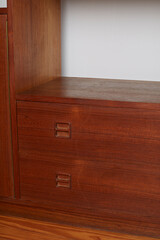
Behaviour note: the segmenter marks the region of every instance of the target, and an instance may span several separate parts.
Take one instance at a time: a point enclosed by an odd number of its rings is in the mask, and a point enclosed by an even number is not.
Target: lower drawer
[[[128,214],[134,216],[154,217],[159,218],[160,214],[160,167],[157,160],[149,153],[147,149],[158,151],[158,146],[154,141],[146,142],[141,140],[127,142],[123,139],[116,139],[112,137],[105,139],[103,135],[96,138],[85,139],[85,133],[77,136],[75,134],[72,140],[64,139],[49,139],[45,137],[40,137],[19,135],[20,182],[21,199],[37,202],[55,207],[60,209],[72,211],[84,211],[84,213],[92,214],[103,217],[110,213]],[[122,145],[118,145],[122,140],[124,149],[121,149]],[[139,152],[136,152],[137,145],[139,148]],[[142,159],[143,154],[146,158],[146,162],[144,156]]]
[[[84,212],[92,213],[105,217],[107,213],[111,212],[126,213],[135,216],[160,217],[160,171],[156,168],[158,167],[145,164],[131,163],[129,161],[108,159],[105,161],[89,161],[83,157],[83,160],[78,157],[66,157],[64,161],[61,156],[33,151],[29,151],[25,154],[21,153],[20,157],[21,189],[21,199],[28,200],[47,204],[64,209],[69,209],[73,212],[73,209],[81,210],[85,209]]]

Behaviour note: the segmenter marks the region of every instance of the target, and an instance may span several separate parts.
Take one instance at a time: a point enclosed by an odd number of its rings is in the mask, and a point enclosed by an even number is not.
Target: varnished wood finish
[[[60,23],[61,19],[60,8],[60,0],[17,0],[13,0],[13,24],[14,64],[16,91],[17,92],[25,90],[51,80],[56,76],[60,76],[61,72],[61,54],[60,47],[61,43],[60,38]]]
[[[17,100],[23,100],[47,102],[71,103],[88,104],[104,106],[139,107],[144,108],[148,108],[155,107],[160,108],[160,82],[129,81],[125,80],[96,79],[76,78],[64,77],[60,77],[62,78],[57,78],[52,81],[48,82],[30,90],[17,95]]]
[[[48,206],[46,207],[43,205],[40,206],[39,203],[35,203],[27,201],[17,200],[9,200],[4,199],[4,201],[0,200],[0,214],[11,216],[22,217],[44,221],[54,222],[54,223],[70,225],[77,227],[84,227],[95,228],[107,231],[109,230],[111,231],[123,233],[129,233],[135,235],[140,235],[154,237],[160,239],[160,231],[159,224],[153,222],[153,219],[148,218],[149,224],[142,221],[136,219],[132,220],[125,217],[124,219],[120,214],[115,216],[112,214],[104,219],[102,217],[98,218],[93,217],[81,212],[78,214],[71,214],[65,211],[59,211],[53,208],[53,206]]]
[[[39,131],[39,136],[43,136],[50,137],[54,136],[54,132],[55,128],[60,129],[60,124],[59,124],[57,128],[57,123],[61,123],[65,126],[60,130],[70,131],[74,133],[106,134],[107,135],[123,137],[137,138],[155,140],[160,140],[160,109],[154,110],[150,109],[130,108],[100,107],[85,105],[79,105],[48,103],[31,102],[21,101],[17,101],[17,116],[19,128],[19,134],[23,133],[29,135],[29,131],[25,133],[25,129],[31,131],[31,134],[37,136],[35,131]]]
[[[11,145],[11,131],[10,114],[9,93],[9,89],[8,68],[8,62],[7,43],[8,39],[7,38],[7,16],[5,15],[0,15],[0,196],[7,197],[11,197],[13,194],[13,178],[12,174],[13,170],[12,166]]]
[[[16,0],[7,0],[8,10],[8,26],[9,48],[9,65],[10,87],[12,130],[13,157],[14,167],[15,198],[19,198],[19,165],[17,153],[18,148],[17,141],[16,109],[16,100],[15,93],[21,90],[28,89],[31,87],[36,86],[43,82],[46,82],[53,79],[55,76],[59,76],[61,71],[60,44],[60,0],[35,0],[31,1],[25,0],[26,1]]]
[[[100,217],[104,219],[110,217],[114,218],[127,219],[133,221],[142,221],[146,223],[148,228],[150,228],[150,222],[157,224],[160,231],[160,181],[159,177],[160,173],[159,166],[160,151],[159,144],[160,144],[158,131],[160,111],[156,111],[136,108],[110,108],[89,106],[45,103],[27,102],[24,101],[17,104],[19,144],[20,172],[21,176],[21,199],[36,202],[43,206],[47,205],[63,211],[88,214],[94,217]],[[54,127],[56,122],[66,123],[70,122],[72,131],[71,139],[59,139],[54,136]],[[71,189],[56,188],[56,175],[60,173],[71,175]]]
[[[17,124],[16,117],[17,119],[16,110],[16,101],[15,84],[15,80],[14,61],[14,53],[13,34],[13,1],[15,0],[9,0],[7,1],[8,9],[8,45],[9,65],[9,70],[10,90],[10,98],[11,116],[12,136],[12,153],[13,163],[14,183],[14,196],[15,198],[19,198],[20,191],[19,190],[19,170],[18,151],[17,131]]]
[[[0,10],[1,15],[8,14],[9,58],[9,70],[11,109],[13,147],[15,198],[13,200],[13,187],[6,187],[9,182],[4,181],[2,190],[5,194],[0,195],[0,211],[6,214],[14,214],[20,216],[25,216],[81,226],[89,226],[116,231],[141,234],[160,238],[160,172],[159,167],[160,151],[159,144],[160,86],[160,82],[150,82],[76,78],[68,78],[60,77],[61,69],[60,64],[60,0],[8,0],[8,9]],[[7,58],[3,61],[3,47],[0,62],[4,64]],[[18,121],[18,133],[19,141],[17,146],[17,119]],[[16,114],[16,97],[18,101],[18,111]],[[99,239],[100,237],[96,235],[92,239]],[[13,233],[5,238],[13,237]],[[10,160],[10,170],[13,165]],[[19,147],[19,156],[16,155]],[[6,176],[5,170],[2,174]],[[88,234],[82,237],[87,238]],[[6,84],[8,79],[6,74]],[[69,236],[78,237],[71,234]]]
[[[12,217],[2,216],[0,216],[0,240],[8,239],[17,240],[29,240],[27,239],[37,240],[41,239],[46,240],[72,240],[70,239],[79,240],[154,240],[153,238],[141,237],[128,235],[126,234],[122,234],[104,231],[90,229],[88,228],[81,228],[70,226],[62,225],[46,222],[37,221],[29,219]]]
[[[6,8],[0,8],[0,14],[7,14],[8,13],[8,9]]]

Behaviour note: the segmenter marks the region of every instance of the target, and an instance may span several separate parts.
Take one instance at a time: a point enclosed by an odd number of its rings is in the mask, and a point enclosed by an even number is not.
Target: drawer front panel
[[[125,115],[121,108],[118,112],[114,113],[113,109],[105,109],[89,107],[34,103],[26,103],[20,102],[18,105],[18,125],[21,192],[21,198],[23,199],[50,205],[56,208],[69,211],[84,211],[84,213],[105,217],[111,213],[115,213],[125,215],[132,217],[147,217],[159,218],[160,212],[160,142],[154,132],[157,127],[153,125],[160,122],[155,118],[157,113],[153,112],[153,119],[149,118],[149,113],[138,113],[137,110],[129,110],[129,116],[133,115],[133,119],[125,120]],[[70,137],[57,137],[56,132],[57,130],[63,133],[70,134]],[[148,123],[141,128],[138,122],[144,120]],[[108,119],[113,119],[113,125],[109,124]],[[133,133],[136,128],[136,137]],[[125,124],[131,124],[127,126],[125,131]],[[150,131],[147,129],[150,125]]]
[[[103,134],[119,136],[128,137],[147,138],[160,139],[160,112],[155,110],[120,108],[109,108],[89,106],[72,105],[62,104],[40,103],[18,102],[18,124],[19,128],[48,129],[54,129],[56,123],[71,123],[73,132],[93,133],[98,134]]]
[[[21,153],[22,151],[27,153],[28,149],[39,151],[54,153],[64,158],[67,156],[79,156],[83,159],[84,157],[90,160],[97,160],[116,159],[126,160],[130,162],[130,163],[135,162],[140,163],[155,164],[160,167],[160,142],[154,140],[138,139],[120,138],[112,136],[109,137],[104,135],[94,135],[78,133],[72,133],[72,139],[64,139],[53,137],[54,136],[48,137],[36,136],[32,135],[32,129],[29,133],[29,129],[27,133],[31,135],[27,136],[19,134],[19,152]],[[34,134],[37,133],[35,130]],[[51,133],[51,134],[55,131],[52,131]]]
[[[127,213],[134,216],[155,217],[159,218],[160,210],[160,172],[156,166],[135,163],[130,164],[129,161],[124,161],[109,159],[106,161],[89,161],[86,159],[81,160],[80,157],[66,157],[65,159],[55,154],[46,154],[41,152],[37,153],[36,150],[27,152],[27,154],[21,152],[20,157],[21,187],[21,195],[22,199],[45,203],[54,206],[60,205],[58,206],[63,209],[68,208],[85,209],[85,212],[92,213],[105,217],[108,212]],[[58,180],[60,185],[57,187],[57,176],[59,176]]]

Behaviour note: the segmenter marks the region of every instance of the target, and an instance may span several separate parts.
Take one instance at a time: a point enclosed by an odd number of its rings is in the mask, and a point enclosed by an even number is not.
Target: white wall
[[[0,8],[6,8],[7,6],[7,0],[0,0]]]
[[[160,0],[62,0],[62,76],[69,76],[96,77],[105,78],[127,79],[152,80],[160,80]]]

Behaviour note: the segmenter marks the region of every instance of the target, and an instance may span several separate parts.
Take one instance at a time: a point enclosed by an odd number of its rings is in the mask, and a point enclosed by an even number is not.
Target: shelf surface
[[[6,8],[0,8],[0,14],[7,14],[8,13],[8,9]]]
[[[107,105],[112,103],[120,102],[124,104],[133,103],[142,103],[142,105],[149,104],[153,105],[154,104],[160,103],[160,82],[152,81],[144,81],[122,80],[100,79],[78,78],[64,77],[60,77],[51,81],[29,90],[21,93],[17,95],[17,100],[29,101],[48,102],[70,103],[91,104],[96,104]]]

